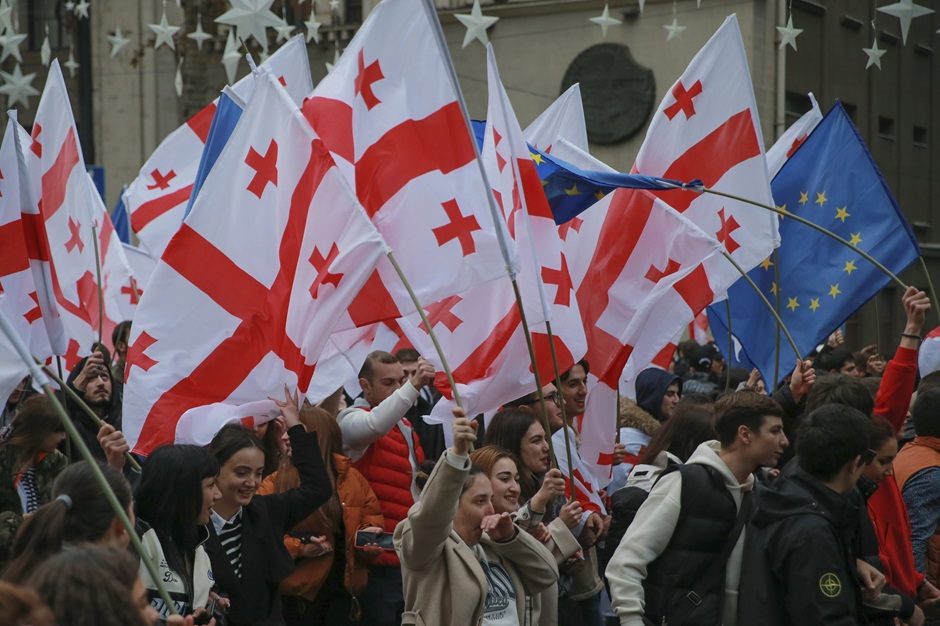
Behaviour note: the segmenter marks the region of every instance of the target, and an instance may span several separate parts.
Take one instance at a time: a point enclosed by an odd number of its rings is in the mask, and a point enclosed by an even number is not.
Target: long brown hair
[[[336,488],[337,472],[333,455],[342,453],[342,435],[336,419],[326,411],[318,407],[306,405],[300,411],[300,420],[308,432],[316,433],[321,454],[333,492],[332,497],[314,513],[320,526],[334,533],[339,528],[342,516],[342,508]],[[299,472],[289,459],[285,459],[280,468],[275,479],[275,489],[280,493],[300,486]]]
[[[6,440],[4,445],[11,446],[16,449],[16,470],[18,471],[34,460],[39,453],[46,438],[53,433],[63,432],[64,428],[49,399],[44,395],[37,395],[26,399],[21,403],[17,412],[13,419],[9,436]]]

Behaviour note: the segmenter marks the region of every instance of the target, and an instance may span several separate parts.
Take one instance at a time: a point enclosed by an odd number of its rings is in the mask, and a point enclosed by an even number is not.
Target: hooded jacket
[[[666,417],[662,413],[661,408],[663,399],[669,386],[674,383],[678,385],[680,393],[682,388],[682,382],[681,378],[670,372],[656,368],[648,368],[639,373],[636,379],[636,403],[660,422],[665,421]]]
[[[773,626],[819,624],[830,626],[855,626],[859,623],[860,596],[855,577],[855,549],[859,515],[858,498],[836,493],[798,467],[789,478],[779,479],[759,492],[758,508],[747,528],[740,589],[739,622],[751,626]]]
[[[610,586],[612,607],[618,615],[622,626],[643,626],[645,613],[645,600],[644,582],[648,576],[651,565],[665,553],[682,518],[691,513],[682,509],[682,474],[676,471],[666,474],[658,481],[641,507],[613,555],[605,572]],[[687,463],[704,465],[721,478],[735,506],[735,511],[741,504],[745,492],[753,489],[754,479],[752,474],[744,484],[739,483],[730,469],[719,456],[720,446],[716,440],[700,444]],[[741,559],[745,532],[743,532],[728,559],[725,571],[723,596],[721,605],[722,621],[725,626],[750,623],[736,618]]]

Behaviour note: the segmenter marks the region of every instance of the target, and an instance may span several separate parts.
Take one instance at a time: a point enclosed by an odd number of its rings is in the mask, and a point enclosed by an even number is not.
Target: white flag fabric
[[[173,441],[180,416],[190,410],[223,402],[237,416],[239,406],[281,394],[285,384],[305,394],[325,342],[387,248],[361,208],[326,149],[274,76],[262,71],[239,122],[209,175],[192,211],[167,248],[147,286],[136,315],[128,348],[124,408],[124,433],[136,452],[147,454],[155,447]],[[208,415],[226,415],[216,407]]]
[[[807,95],[811,103],[811,109],[803,115],[786,130],[766,153],[767,166],[769,179],[773,179],[793,153],[799,148],[816,126],[822,121],[823,116],[819,106],[812,92]]]
[[[126,258],[130,266],[132,275],[136,278],[138,290],[142,294],[156,266],[158,260],[145,251],[138,247],[128,244],[122,243],[122,247]]]
[[[474,146],[439,47],[420,0],[383,0],[372,12],[347,47],[339,61],[304,104],[303,111],[328,146],[354,188],[361,203],[393,251],[420,302],[426,306],[507,274],[507,263],[518,265],[509,241],[504,256],[483,178],[476,160]],[[415,310],[412,302],[388,263],[382,262],[378,279],[372,281],[354,307],[353,316],[358,325],[395,318]]]
[[[525,129],[524,134],[527,141],[537,149],[550,154],[554,143],[561,138],[565,139],[583,151],[588,152],[589,148],[584,113],[579,84],[575,83],[562,94]]]
[[[123,193],[131,225],[142,245],[153,257],[160,258],[170,239],[182,224],[184,211],[192,191],[202,153],[216,108],[217,101],[213,101],[190,118],[181,126],[169,134],[158,146],[142,167],[137,177]],[[298,35],[287,42],[260,65],[278,78],[296,104],[300,104],[313,88],[304,36]],[[249,74],[231,87],[243,101],[249,96],[252,78]]]

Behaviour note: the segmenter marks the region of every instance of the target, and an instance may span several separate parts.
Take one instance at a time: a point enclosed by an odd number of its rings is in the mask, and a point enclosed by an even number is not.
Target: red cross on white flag
[[[768,205],[773,205],[758,114],[743,43],[735,16],[731,15],[696,55],[685,71],[668,91],[653,117],[634,166],[635,172],[686,181],[701,179],[705,185]],[[655,193],[709,235],[716,236],[745,270],[749,270],[765,259],[779,243],[776,215],[766,210],[718,196],[685,191]],[[740,275],[724,258],[718,258],[706,268],[711,284],[719,298]]]
[[[235,130],[206,179],[203,193],[164,253],[142,296],[130,340],[124,401],[125,433],[135,450],[144,453],[175,439],[177,423],[190,410],[214,420],[220,415],[238,415],[238,406],[276,395],[285,384],[306,393],[325,342],[386,249],[326,149],[274,76],[264,71],[257,76],[254,91]],[[268,155],[264,187],[252,183],[259,170],[245,159],[253,151]],[[220,403],[232,407],[232,412],[199,409]],[[180,423],[192,429],[192,416]]]
[[[806,139],[823,118],[820,108],[813,94],[809,92],[808,97],[812,108],[803,115],[789,127],[767,151],[766,156],[769,179],[773,179],[786,162]]]
[[[132,227],[146,251],[156,258],[160,257],[170,239],[180,226],[185,208],[191,194],[203,149],[215,111],[217,101],[212,101],[164,139],[143,165],[138,176],[125,190],[124,199]],[[313,88],[304,38],[300,34],[283,45],[260,65],[279,77],[294,102],[299,105]],[[250,79],[246,76],[231,87],[242,100],[247,99],[250,93]]]
[[[421,302],[427,305],[507,274],[483,180],[468,129],[441,52],[420,0],[384,0],[372,11],[336,65],[303,105],[304,113],[330,149],[355,190],[363,207],[388,243]],[[386,261],[364,296],[373,297],[377,289],[390,291],[383,306],[356,304],[356,323],[363,324],[396,317],[414,310],[414,306]]]

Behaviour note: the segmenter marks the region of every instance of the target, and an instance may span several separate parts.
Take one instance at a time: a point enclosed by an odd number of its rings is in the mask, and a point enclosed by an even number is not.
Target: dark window
[[[880,137],[887,139],[894,140],[895,138],[895,123],[893,118],[878,116],[878,133]]]
[[[67,47],[65,40],[65,32],[63,25],[62,13],[65,9],[58,0],[31,0],[30,2],[20,3],[18,8],[19,12],[25,9],[29,51],[39,51],[45,38],[45,32],[48,27],[49,42],[52,50],[61,49]]]
[[[913,130],[913,142],[914,146],[922,148],[928,148],[928,131],[926,128],[914,125]]]

